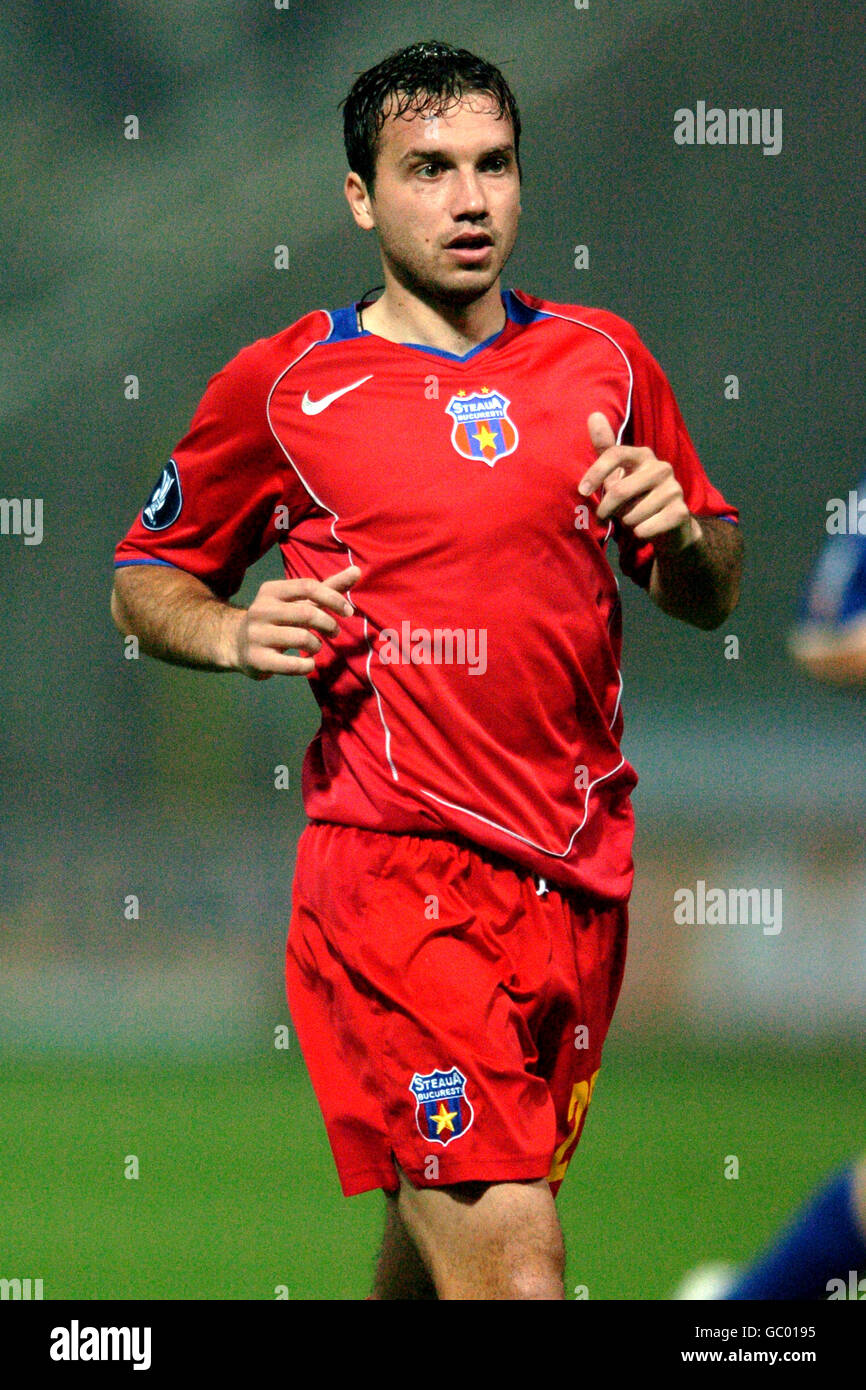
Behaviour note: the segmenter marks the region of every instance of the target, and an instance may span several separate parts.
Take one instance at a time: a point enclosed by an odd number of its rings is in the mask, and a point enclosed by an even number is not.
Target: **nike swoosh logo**
[[[371,374],[314,402],[306,391],[302,399],[301,406],[303,413],[307,415],[315,415],[326,409],[333,402],[348,392],[352,391],[372,378]]]

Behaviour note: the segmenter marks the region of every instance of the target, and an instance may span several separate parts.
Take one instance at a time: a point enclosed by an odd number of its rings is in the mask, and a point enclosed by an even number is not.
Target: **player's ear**
[[[363,179],[354,171],[350,171],[345,179],[344,192],[356,224],[364,230],[370,230],[376,225],[372,212],[372,198],[368,193]]]

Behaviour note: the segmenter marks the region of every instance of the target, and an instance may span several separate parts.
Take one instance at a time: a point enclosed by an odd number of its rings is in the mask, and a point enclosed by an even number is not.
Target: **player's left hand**
[[[678,552],[702,538],[702,530],[686,505],[682,489],[670,464],[657,458],[650,448],[617,445],[613,429],[603,412],[592,412],[587,421],[591,441],[598,457],[580,481],[579,492],[586,497],[602,488],[602,496],[595,511],[600,522],[615,515],[642,540],[652,539],[657,548]]]

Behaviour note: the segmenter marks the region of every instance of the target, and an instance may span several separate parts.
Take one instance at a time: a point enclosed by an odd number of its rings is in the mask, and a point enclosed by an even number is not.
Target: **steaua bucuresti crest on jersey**
[[[446,1071],[437,1069],[427,1074],[414,1073],[409,1088],[416,1100],[416,1124],[425,1141],[446,1145],[466,1132],[474,1120],[474,1110],[466,1094],[466,1079],[457,1067]]]
[[[498,459],[514,451],[518,442],[518,432],[508,413],[510,402],[499,392],[484,386],[480,392],[467,393],[463,390],[452,396],[445,410],[453,418],[451,441],[456,451],[464,457],[473,460],[482,460],[492,467]]]
[[[153,531],[162,531],[178,519],[182,505],[182,492],[177,466],[174,460],[170,458],[169,463],[165,466],[142,511],[142,522],[146,529]]]

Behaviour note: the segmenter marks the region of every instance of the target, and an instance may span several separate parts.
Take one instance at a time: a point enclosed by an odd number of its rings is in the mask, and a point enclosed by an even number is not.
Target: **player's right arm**
[[[273,380],[289,357],[316,340],[323,326],[314,315],[271,339],[260,340],[241,351],[210,379],[187,431],[171,454],[149,499],[115,551],[115,578],[110,611],[122,633],[138,637],[140,651],[168,662],[209,671],[238,671],[260,680],[274,674],[311,675],[321,644],[339,630],[339,621],[353,610],[344,594],[361,574],[354,565],[321,581],[311,576],[263,582],[248,609],[232,602],[247,570],[275,544],[287,544],[295,527],[316,508],[269,426],[268,402]]]
[[[255,679],[265,679],[274,674],[309,675],[315,668],[314,656],[323,646],[318,632],[332,637],[339,629],[337,616],[348,616],[354,611],[343,593],[360,577],[360,570],[353,565],[321,582],[311,578],[264,581],[247,610],[222,599],[197,577],[172,566],[127,565],[116,572],[111,599],[111,615],[122,634],[136,636],[144,653],[171,663],[209,671],[239,671]]]

